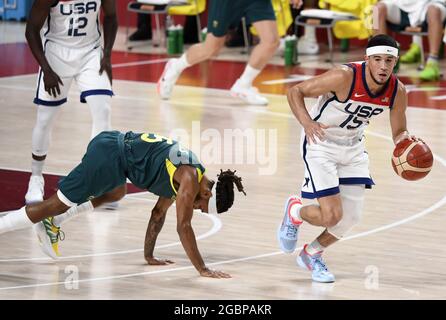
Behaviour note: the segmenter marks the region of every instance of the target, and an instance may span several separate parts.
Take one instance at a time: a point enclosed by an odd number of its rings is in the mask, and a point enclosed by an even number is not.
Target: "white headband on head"
[[[383,46],[376,46],[370,47],[366,49],[366,55],[369,56],[379,54],[386,54],[391,55],[395,57],[398,57],[398,49],[390,46],[381,45]]]
[[[208,213],[212,213],[215,214],[217,213],[216,196],[216,183],[214,183],[214,185],[212,188],[211,193],[212,191],[212,196],[209,200],[208,209]]]

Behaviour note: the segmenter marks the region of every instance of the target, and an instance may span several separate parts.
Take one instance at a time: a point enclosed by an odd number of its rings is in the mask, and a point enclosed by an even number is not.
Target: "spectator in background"
[[[420,78],[425,81],[432,81],[439,80],[440,74],[438,59],[443,27],[446,17],[446,0],[383,0],[377,4],[379,26],[376,33],[387,33],[387,26],[394,31],[400,31],[409,26],[420,26],[428,31],[429,51],[425,67],[420,73]],[[413,63],[420,62],[421,56],[421,37],[415,36],[409,50],[399,59],[403,63]]]
[[[137,29],[134,33],[130,35],[129,40],[132,41],[141,41],[153,39],[152,38],[151,16],[147,14],[138,13],[137,16]]]

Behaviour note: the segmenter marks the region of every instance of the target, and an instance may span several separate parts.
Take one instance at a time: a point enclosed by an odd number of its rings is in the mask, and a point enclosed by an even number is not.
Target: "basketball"
[[[427,144],[422,141],[413,141],[409,139],[406,139],[397,144],[393,152],[392,161],[392,166],[395,172],[404,179],[412,181],[424,178],[431,170],[433,163],[433,154]]]

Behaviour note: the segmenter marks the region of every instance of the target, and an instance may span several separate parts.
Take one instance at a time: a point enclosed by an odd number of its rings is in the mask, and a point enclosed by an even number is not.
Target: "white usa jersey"
[[[99,21],[99,16],[101,0],[89,0],[87,1],[73,0],[58,1],[51,7],[49,15],[45,23],[43,39],[44,42],[50,41],[66,47],[75,48],[79,48],[94,47],[100,45],[100,41],[101,35]]]
[[[397,91],[398,84],[398,80],[393,74],[389,79],[381,91],[374,95],[368,88],[365,78],[366,65],[364,61],[361,63],[351,63],[346,65],[352,68],[354,74],[352,83],[348,97],[345,101],[339,101],[334,93],[330,93],[320,96],[315,105],[310,112],[311,119],[329,126],[329,129],[324,129],[326,141],[341,145],[353,145],[361,140],[365,129],[371,118],[380,114],[387,110],[392,108]]]

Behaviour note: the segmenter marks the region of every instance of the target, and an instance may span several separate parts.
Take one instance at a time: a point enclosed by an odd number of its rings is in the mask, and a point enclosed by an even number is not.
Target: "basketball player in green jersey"
[[[158,259],[153,256],[156,239],[162,228],[168,208],[176,201],[177,221],[177,229],[182,244],[190,260],[202,277],[225,278],[231,277],[226,273],[207,268],[199,252],[191,222],[194,208],[206,213],[214,211],[221,213],[226,211],[232,206],[234,198],[234,182],[240,192],[244,193],[240,178],[229,170],[221,173],[216,184],[206,177],[204,168],[192,151],[181,148],[177,141],[154,134],[112,131],[103,131],[90,142],[81,163],[59,182],[59,189],[56,194],[40,203],[25,206],[0,218],[0,234],[10,231],[26,228],[34,225],[45,253],[54,258],[58,257],[58,242],[60,235],[60,224],[81,213],[89,211],[105,203],[121,200],[126,193],[126,181],[127,177],[135,186],[158,195],[159,199],[152,210],[145,241],[145,258],[149,265],[159,265],[171,263],[171,261]]]

